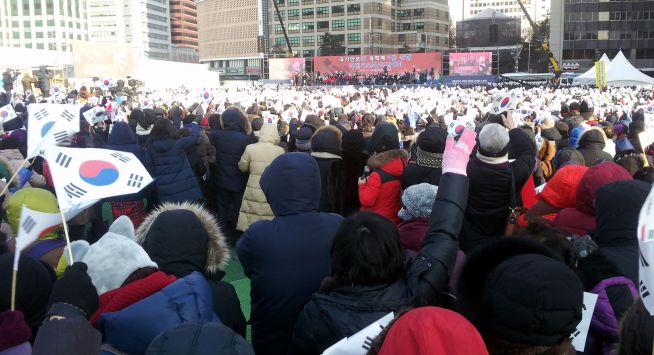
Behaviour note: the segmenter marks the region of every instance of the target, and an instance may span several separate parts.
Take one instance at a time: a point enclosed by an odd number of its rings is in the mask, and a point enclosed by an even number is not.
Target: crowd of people
[[[638,215],[654,183],[653,153],[654,93],[651,88],[534,88],[474,87],[298,88],[285,86],[202,90],[197,94],[187,89],[140,91],[125,101],[109,90],[84,86],[57,97],[27,96],[22,101],[0,93],[0,107],[10,103],[18,116],[4,122],[0,151],[0,173],[6,182],[17,176],[2,198],[3,220],[0,241],[0,354],[319,354],[393,311],[394,320],[360,352],[373,354],[576,354],[571,340],[582,318],[584,292],[598,294],[583,354],[652,354],[654,322],[639,297]],[[80,131],[60,144],[80,148],[101,148],[134,153],[155,181],[139,193],[104,199],[69,221],[71,244],[67,245],[62,227],[50,228],[22,253],[17,275],[15,311],[10,309],[11,276],[22,205],[38,212],[60,212],[48,162],[39,156],[23,169],[31,104],[42,102],[57,104],[72,101],[80,105]],[[251,313],[247,321],[233,285],[222,280],[227,263],[236,258],[251,281]],[[95,124],[84,119],[84,112],[102,106],[107,118]],[[111,206],[111,224],[103,218],[103,206]],[[245,340],[250,325],[251,343]]]

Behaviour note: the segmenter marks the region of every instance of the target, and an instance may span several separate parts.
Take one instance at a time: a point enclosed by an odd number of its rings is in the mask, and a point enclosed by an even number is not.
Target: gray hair
[[[496,123],[490,123],[485,125],[484,126],[479,135],[479,143],[481,148],[485,151],[492,154],[497,154],[501,152],[508,145],[509,141],[509,136],[507,131],[504,126]]]

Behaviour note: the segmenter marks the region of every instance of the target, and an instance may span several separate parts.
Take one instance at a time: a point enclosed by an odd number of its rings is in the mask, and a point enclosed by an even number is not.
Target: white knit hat
[[[87,272],[96,288],[99,295],[121,287],[124,281],[136,270],[146,267],[157,267],[156,263],[152,261],[146,252],[134,240],[135,231],[131,220],[126,216],[120,216],[111,226],[106,234],[95,243],[91,245],[85,240],[71,242],[71,248],[74,260],[86,263],[88,267]],[[64,253],[69,265],[71,264],[67,248]]]

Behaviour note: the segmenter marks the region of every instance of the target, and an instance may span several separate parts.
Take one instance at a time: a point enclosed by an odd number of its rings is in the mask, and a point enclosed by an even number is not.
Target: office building
[[[93,42],[131,43],[134,49],[145,54],[149,58],[166,60],[170,58],[171,48],[171,27],[168,0],[116,0],[112,1],[102,0],[87,0],[88,8],[89,40]]]
[[[457,22],[456,37],[457,47],[461,48],[478,47],[486,47],[509,46],[517,44],[521,42],[521,23],[520,19],[505,15],[494,9],[489,8],[463,21]]]
[[[448,48],[449,14],[447,0],[377,0],[373,1],[315,0],[276,0],[288,35],[289,42],[296,56],[310,57],[322,54],[319,50],[325,33],[331,33],[344,47],[344,54],[382,54],[404,52],[432,52]],[[286,43],[280,21],[271,2],[270,8],[270,46],[274,49],[279,48],[286,49]]]
[[[222,78],[232,79],[259,78],[262,72],[265,45],[263,39],[267,13],[264,9],[267,5],[266,0],[197,0],[199,56],[200,63],[207,63],[211,69],[222,73]]]
[[[171,40],[172,44],[171,53],[171,60],[187,62],[198,62],[198,29],[196,4],[194,0],[170,0]]]
[[[592,2],[585,2],[566,0],[552,0],[552,15],[550,37],[550,44],[554,55],[559,61],[580,63],[580,71],[592,67],[593,61],[598,59],[604,52],[612,59],[620,49],[635,67],[649,73],[654,73],[654,0],[638,1],[611,1],[603,0]]]
[[[88,40],[86,0],[51,0],[47,1],[35,0],[25,0],[21,1],[11,0],[0,0],[0,47],[15,47],[33,49],[39,49],[71,52],[73,41],[84,41]]]
[[[462,21],[480,13],[486,9],[491,8],[501,13],[511,17],[518,18],[521,20],[521,34],[523,38],[527,38],[531,32],[531,27],[526,17],[517,0],[449,0],[452,17],[455,22]],[[531,18],[535,23],[546,19],[549,11],[551,0],[521,0]]]

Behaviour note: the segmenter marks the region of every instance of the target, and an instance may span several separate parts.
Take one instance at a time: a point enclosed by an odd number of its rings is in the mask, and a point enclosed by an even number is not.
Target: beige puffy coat
[[[264,124],[260,131],[258,143],[249,145],[246,148],[239,163],[239,170],[250,173],[241,206],[237,226],[237,230],[244,231],[253,223],[260,220],[269,220],[273,219],[274,215],[259,184],[259,180],[265,169],[274,159],[284,153],[284,149],[279,146],[280,139],[276,125],[270,124]]]

